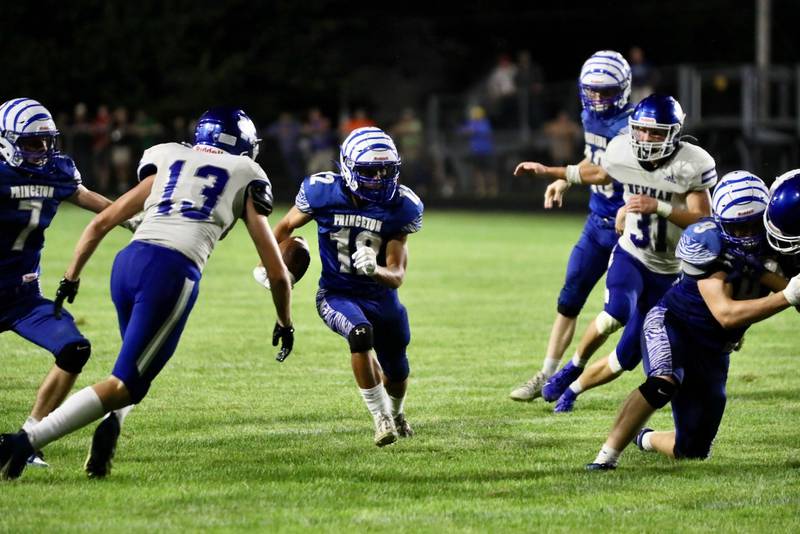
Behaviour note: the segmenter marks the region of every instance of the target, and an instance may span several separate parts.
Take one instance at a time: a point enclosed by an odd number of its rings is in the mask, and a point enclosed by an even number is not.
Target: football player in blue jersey
[[[616,213],[623,204],[622,185],[616,181],[603,185],[592,185],[589,207],[590,212],[582,233],[571,253],[566,270],[566,279],[558,298],[557,309],[542,367],[529,381],[513,390],[509,398],[518,401],[530,401],[540,396],[545,383],[556,371],[563,354],[573,339],[577,318],[589,294],[606,270],[610,254],[618,239],[614,226]],[[603,50],[595,53],[583,64],[578,83],[583,110],[581,115],[585,140],[584,159],[572,168],[576,168],[592,164],[601,165],[607,145],[617,135],[627,132],[628,120],[633,108],[629,102],[631,86],[631,73],[629,65],[622,55],[615,51]],[[537,174],[566,178],[567,167],[548,167],[536,162],[522,162],[515,169],[514,175]],[[545,208],[550,209],[555,204],[561,206],[562,192],[552,186],[546,190]]]
[[[272,210],[272,190],[267,176],[255,160],[258,150],[256,127],[241,109],[225,107],[209,109],[197,122],[194,146],[168,142],[146,149],[139,166],[140,183],[96,217],[85,228],[58,289],[55,305],[57,312],[65,300],[72,302],[78,291],[80,272],[110,228],[144,210],[144,215],[130,243],[116,255],[111,274],[111,295],[118,314],[122,344],[111,376],[77,392],[37,424],[16,434],[0,434],[0,475],[8,479],[18,478],[25,468],[25,455],[108,414],[95,431],[90,452],[84,467],[90,478],[108,475],[121,424],[117,411],[139,403],[173,354],[198,295],[201,272],[216,243],[226,235],[238,219],[242,217],[262,262],[268,267],[273,301],[278,317],[273,333],[273,346],[281,340],[280,361],[292,351],[294,336],[290,311],[291,295],[288,271],[282,261],[278,245],[266,219]]]
[[[629,118],[630,134],[617,136],[610,142],[601,165],[568,168],[565,178],[550,185],[560,194],[570,182],[600,184],[615,180],[623,185],[625,205],[617,212],[617,226],[621,235],[609,261],[604,309],[588,327],[577,349],[575,357],[547,381],[542,391],[544,400],[556,402],[554,412],[569,412],[582,392],[614,380],[624,371],[634,369],[641,360],[639,337],[644,316],[673,284],[680,270],[680,261],[675,256],[675,249],[683,229],[711,213],[709,192],[717,180],[714,159],[702,148],[683,140],[680,135],[685,117],[680,104],[668,95],[653,94],[640,101]],[[625,328],[615,350],[584,370],[584,365],[610,334],[623,324]]]
[[[410,437],[414,433],[403,415],[409,366],[406,349],[410,341],[410,332],[406,308],[399,302],[397,290],[404,281],[407,267],[407,237],[421,229],[423,204],[410,189],[398,183],[401,161],[393,140],[383,131],[374,127],[363,127],[350,133],[340,147],[339,173],[325,172],[306,177],[296,197],[295,204],[274,229],[279,242],[288,238],[294,230],[313,220],[317,223],[319,248],[322,270],[317,297],[317,312],[329,328],[347,340],[355,379],[375,424],[374,443],[380,447],[393,443],[399,437]]]
[[[780,176],[775,180],[770,188],[770,200],[767,208],[764,213],[764,222],[767,234],[767,240],[772,249],[779,253],[778,262],[785,276],[790,277],[800,273],[800,169],[793,169]]]
[[[761,179],[745,171],[735,171],[724,176],[713,193],[714,218],[704,219],[688,227],[681,236],[676,254],[682,261],[680,279],[648,313],[640,336],[646,380],[625,401],[609,436],[593,463],[587,465],[588,470],[607,470],[616,468],[621,451],[633,440],[641,450],[659,452],[672,458],[707,459],[723,415],[726,402],[726,385],[730,354],[749,326],[800,302],[800,276],[794,277],[787,283],[786,279],[765,269],[763,213],[767,207],[768,191]],[[658,432],[642,427],[653,412],[671,402],[675,427],[672,431]]]
[[[86,188],[72,159],[58,150],[57,140],[59,132],[49,111],[37,101],[27,98],[16,98],[0,104],[0,332],[10,330],[51,352],[56,361],[40,386],[33,409],[22,428],[27,430],[61,404],[90,356],[91,344],[79,331],[71,315],[66,311],[59,317],[54,314],[53,302],[41,296],[39,284],[41,254],[44,244],[44,233],[51,223],[61,202],[67,201],[93,212],[99,212],[111,204],[110,200]],[[30,461],[34,465],[46,466],[41,457],[33,456]]]

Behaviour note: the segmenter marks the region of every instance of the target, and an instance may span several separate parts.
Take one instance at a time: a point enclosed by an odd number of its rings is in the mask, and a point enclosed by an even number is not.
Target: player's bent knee
[[[383,358],[379,358],[382,370],[390,382],[398,383],[407,379],[410,373],[410,369],[407,356],[403,353],[402,357],[390,360]]]
[[[61,369],[66,372],[74,374],[79,374],[87,362],[91,354],[91,344],[87,339],[82,341],[71,343],[65,346],[55,357],[55,363]]]
[[[646,381],[639,387],[639,391],[648,403],[655,409],[660,409],[669,403],[677,390],[678,386],[664,379],[655,377],[648,377]]]
[[[580,305],[569,304],[563,303],[560,300],[557,305],[557,312],[561,315],[565,317],[572,318],[577,318],[582,308],[582,304]]]
[[[676,444],[673,450],[673,453],[676,459],[705,460],[711,456],[711,443],[706,442],[702,443],[696,442],[698,443],[691,443],[680,447]]]
[[[595,319],[595,326],[599,334],[607,336],[615,332],[622,327],[622,323],[613,317],[605,311],[601,311]]]
[[[373,331],[372,326],[368,323],[362,323],[353,328],[348,335],[348,340],[351,353],[364,352],[371,350],[373,347]]]

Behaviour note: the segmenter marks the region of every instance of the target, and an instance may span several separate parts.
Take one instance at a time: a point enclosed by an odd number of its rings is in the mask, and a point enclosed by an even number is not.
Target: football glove
[[[273,332],[272,343],[273,347],[278,345],[279,339],[281,342],[281,347],[279,352],[276,356],[276,360],[279,362],[283,362],[290,354],[293,348],[294,338],[294,328],[291,326],[283,326],[276,322]]]
[[[270,282],[267,273],[266,268],[262,266],[256,266],[253,270],[252,274],[256,282],[260,285],[269,290],[271,290]]]
[[[73,281],[63,277],[59,284],[54,302],[54,314],[57,319],[61,319],[64,299],[66,299],[70,304],[73,303],[78,292],[80,281],[79,279]]]
[[[355,253],[352,256],[353,264],[356,269],[366,275],[371,275],[376,271],[377,265],[377,253],[370,246],[364,246],[357,249]]]
[[[133,233],[134,233],[143,220],[144,216],[144,212],[142,212],[137,215],[119,224],[122,227],[128,230]]]
[[[800,274],[799,274],[790,279],[787,286],[783,291],[784,296],[791,306],[796,306],[800,305]]]

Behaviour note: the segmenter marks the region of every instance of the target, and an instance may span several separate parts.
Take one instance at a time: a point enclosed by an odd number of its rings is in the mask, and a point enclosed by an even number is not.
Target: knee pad
[[[361,352],[365,352],[373,348],[373,331],[372,326],[368,323],[363,323],[355,326],[348,335],[348,340],[351,353]]]
[[[639,390],[647,402],[655,409],[660,409],[669,403],[677,390],[677,386],[666,380],[654,377],[648,377],[646,381],[639,387]]]
[[[605,311],[601,311],[595,319],[595,327],[600,334],[607,336],[618,330],[622,325],[621,323]]]
[[[68,344],[55,356],[55,363],[61,369],[69,373],[75,374],[79,374],[90,357],[91,351],[91,343],[87,340]]]

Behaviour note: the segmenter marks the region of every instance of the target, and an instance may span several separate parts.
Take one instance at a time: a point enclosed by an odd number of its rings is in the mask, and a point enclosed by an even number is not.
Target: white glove
[[[143,220],[144,216],[144,212],[140,212],[140,213],[118,225],[134,233]]]
[[[370,246],[363,246],[356,251],[352,256],[353,264],[357,270],[367,275],[372,275],[375,271],[377,267],[377,253]]]
[[[256,266],[253,270],[252,274],[257,283],[262,286],[269,290],[271,289],[270,283],[267,274],[267,269],[263,266]]]
[[[787,287],[783,291],[784,296],[791,306],[796,306],[800,305],[800,273],[789,280]]]

